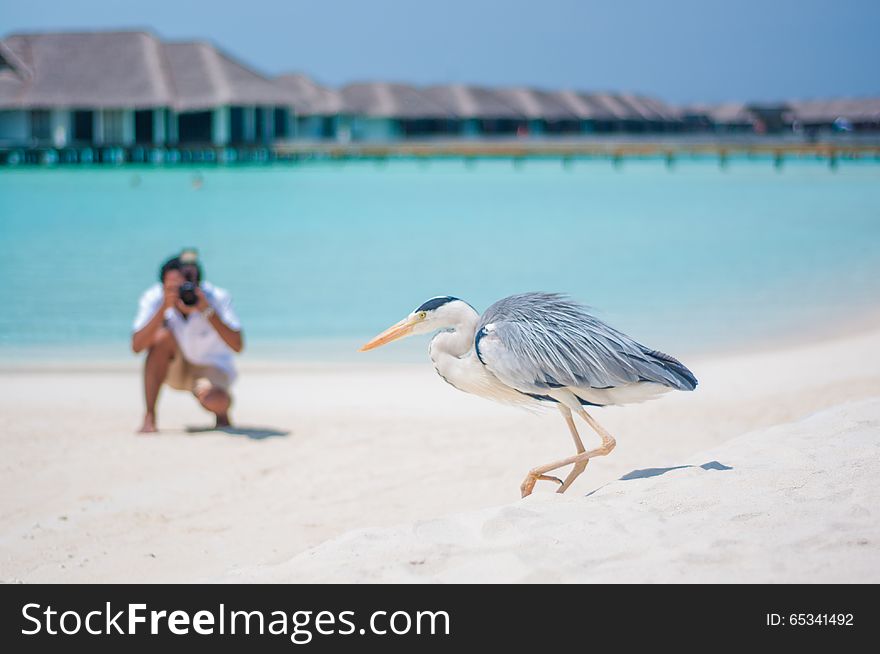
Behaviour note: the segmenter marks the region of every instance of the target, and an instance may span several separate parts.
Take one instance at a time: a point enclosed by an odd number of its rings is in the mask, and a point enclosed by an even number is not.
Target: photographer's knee
[[[223,389],[206,386],[196,390],[194,393],[203,407],[213,412],[224,411],[228,409],[231,403],[231,396]]]
[[[155,350],[163,352],[173,353],[177,348],[176,340],[169,329],[162,327],[156,334],[150,347],[150,351]]]

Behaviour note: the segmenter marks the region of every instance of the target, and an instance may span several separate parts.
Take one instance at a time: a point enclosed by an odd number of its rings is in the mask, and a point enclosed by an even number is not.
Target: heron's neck
[[[439,357],[445,355],[459,358],[467,354],[473,347],[476,328],[479,321],[479,314],[471,307],[461,302],[462,306],[457,311],[447,329],[436,334],[431,342],[430,349],[431,358],[436,362]]]

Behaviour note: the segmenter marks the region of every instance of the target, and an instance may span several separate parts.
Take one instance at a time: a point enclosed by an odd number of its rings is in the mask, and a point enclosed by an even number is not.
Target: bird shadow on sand
[[[617,481],[626,481],[638,479],[643,479],[660,476],[667,473],[675,470],[691,468],[700,468],[704,470],[713,470],[722,471],[733,470],[733,467],[727,466],[715,460],[697,466],[693,465],[684,465],[662,468],[650,468],[634,470],[620,477]],[[605,486],[602,486],[588,493],[587,496],[592,495]]]
[[[263,427],[241,426],[218,427],[212,426],[187,426],[185,430],[188,434],[194,434],[220,432],[232,436],[242,436],[254,440],[261,440],[276,437],[285,437],[289,435],[290,431]]]
[[[705,470],[730,470],[734,469],[717,461],[710,461],[699,466],[689,465],[685,465],[663,468],[650,468],[631,471],[618,479],[621,481],[649,478],[663,475],[668,472],[680,469],[699,467]]]

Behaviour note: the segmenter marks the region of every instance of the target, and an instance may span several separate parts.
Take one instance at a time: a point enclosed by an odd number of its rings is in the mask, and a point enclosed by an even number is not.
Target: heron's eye
[[[419,312],[418,317],[420,320],[424,320],[426,317],[426,312],[422,311],[423,312]]]

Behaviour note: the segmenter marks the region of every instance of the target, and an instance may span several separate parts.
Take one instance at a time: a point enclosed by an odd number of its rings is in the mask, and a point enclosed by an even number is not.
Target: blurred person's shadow
[[[660,476],[667,473],[675,470],[699,467],[704,470],[728,471],[735,468],[725,465],[715,460],[709,462],[696,466],[691,464],[662,468],[650,468],[634,470],[620,477],[617,481],[626,481],[638,479],[643,479]],[[586,494],[587,497],[595,493],[605,486],[601,486]]]
[[[241,426],[218,427],[212,426],[187,426],[185,431],[190,434],[220,432],[233,436],[243,436],[253,440],[261,440],[276,437],[285,437],[289,435],[291,431],[263,427]]]

